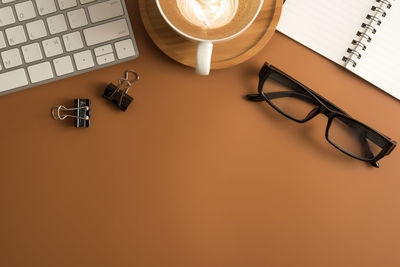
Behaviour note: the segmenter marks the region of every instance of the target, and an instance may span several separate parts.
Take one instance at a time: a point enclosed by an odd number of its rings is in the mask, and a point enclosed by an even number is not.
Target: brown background
[[[142,266],[352,266],[400,266],[400,260],[400,166],[399,148],[382,161],[380,170],[349,158],[334,149],[324,138],[326,118],[321,116],[304,125],[290,121],[263,104],[246,102],[243,98],[245,94],[256,91],[257,73],[263,62],[268,61],[310,86],[357,118],[400,142],[400,106],[398,101],[338,66],[280,34],[276,34],[262,52],[247,62],[231,69],[215,71],[208,77],[196,77],[193,70],[173,62],[155,47],[145,32],[138,13],[137,1],[127,1],[141,55],[137,60],[77,77],[0,97],[0,148],[0,266]],[[119,78],[124,70],[132,68],[141,73],[141,81],[132,93],[137,100],[127,113],[121,113],[100,97],[105,85]],[[71,105],[75,97],[87,97],[93,100],[92,129],[75,129],[67,122],[53,121],[48,114],[53,104]]]

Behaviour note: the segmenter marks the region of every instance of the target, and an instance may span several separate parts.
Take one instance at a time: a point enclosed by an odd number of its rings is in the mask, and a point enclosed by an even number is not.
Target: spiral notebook
[[[279,31],[311,49],[337,63],[400,100],[400,0],[286,0],[278,27]]]

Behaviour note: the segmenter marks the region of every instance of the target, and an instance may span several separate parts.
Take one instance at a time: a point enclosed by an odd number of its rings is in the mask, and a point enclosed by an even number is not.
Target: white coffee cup
[[[196,72],[201,75],[209,75],[210,71],[213,46],[214,43],[226,41],[234,38],[238,36],[246,30],[253,23],[260,11],[263,4],[264,0],[260,0],[258,8],[254,15],[248,24],[243,27],[233,34],[220,39],[213,39],[211,40],[207,39],[203,39],[192,36],[182,31],[173,25],[166,15],[163,11],[160,4],[160,0],[155,0],[159,11],[162,16],[169,26],[173,29],[178,33],[187,39],[198,43],[197,51],[196,68]]]

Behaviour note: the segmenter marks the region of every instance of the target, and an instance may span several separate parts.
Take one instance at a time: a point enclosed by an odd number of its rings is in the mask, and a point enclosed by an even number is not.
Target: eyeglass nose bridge
[[[337,112],[322,104],[320,107],[319,112],[320,113],[324,115],[329,119],[332,119],[337,113]]]

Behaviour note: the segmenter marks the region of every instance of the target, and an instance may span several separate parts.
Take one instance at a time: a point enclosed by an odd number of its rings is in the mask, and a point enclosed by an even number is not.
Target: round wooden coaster
[[[283,0],[264,0],[263,6],[258,16],[252,25],[243,33],[239,36],[229,41],[214,44],[214,46],[211,69],[218,69],[230,67],[241,63],[247,60],[261,50],[268,42],[274,33],[279,20],[283,4]],[[167,55],[173,59],[183,64],[194,68],[196,64],[196,54],[197,44],[182,37],[173,30],[163,19],[157,8],[157,6],[154,0],[139,0],[139,8],[143,23],[149,35],[155,44]]]

